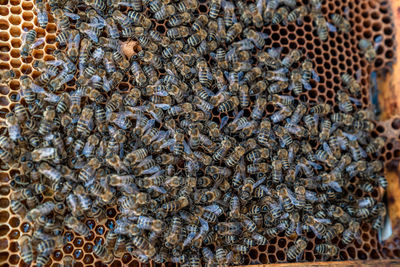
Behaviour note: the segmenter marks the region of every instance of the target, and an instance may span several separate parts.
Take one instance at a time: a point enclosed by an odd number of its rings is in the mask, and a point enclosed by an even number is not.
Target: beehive
[[[325,0],[322,8],[323,14],[348,13],[355,35],[339,33],[330,33],[327,41],[322,42],[317,36],[310,17],[305,17],[303,25],[291,24],[286,26],[275,25],[264,27],[262,31],[270,36],[266,41],[267,46],[282,47],[284,55],[291,49],[302,48],[313,62],[316,70],[321,78],[319,83],[312,83],[313,89],[298,96],[304,101],[314,101],[329,103],[335,106],[335,91],[340,89],[340,73],[345,72],[354,75],[361,70],[362,98],[363,107],[368,107],[370,103],[369,77],[371,72],[388,70],[394,59],[394,31],[389,1],[371,0],[357,1],[345,0]],[[34,78],[41,74],[31,68],[33,59],[53,60],[52,52],[56,49],[55,39],[57,28],[50,16],[49,24],[45,30],[38,28],[33,1],[9,0],[11,1],[0,1],[0,69],[14,69],[17,74],[16,78],[10,83],[10,87],[0,86],[0,117],[4,119],[5,114],[19,101],[19,77],[24,74],[30,75]],[[2,166],[0,176],[0,209],[0,264],[11,266],[24,265],[18,255],[17,238],[24,233],[31,233],[30,225],[10,212],[9,205],[10,189],[8,183],[10,175],[17,173],[17,169],[9,170]],[[69,242],[60,250],[55,251],[48,265],[62,264],[63,256],[70,255],[75,258],[78,266],[102,266],[101,262],[91,253],[94,244],[102,241],[107,230],[114,226],[117,213],[116,207],[109,207],[107,211],[108,219],[104,225],[96,225],[92,219],[85,222],[92,231],[90,237],[84,238],[70,231],[63,233]],[[345,247],[341,246],[339,255],[331,260],[366,260],[392,258],[400,258],[400,238],[383,245],[379,244],[376,234],[369,224],[363,224],[361,236],[363,242],[351,244]],[[268,245],[251,249],[245,260],[245,265],[287,262],[285,251],[294,242],[283,236],[272,239]],[[381,156],[382,160],[389,164],[393,158],[400,158],[400,154],[393,136],[400,139],[398,131],[400,123],[395,119],[388,122],[378,124],[374,135],[390,136]],[[20,59],[21,35],[24,28],[30,29],[35,28],[39,37],[45,37],[45,43],[33,51],[32,56],[24,60]],[[372,66],[361,55],[357,47],[358,41],[362,38],[373,40],[382,35],[382,42],[377,49],[377,58]],[[306,261],[321,261],[320,256],[314,254],[314,248],[318,241],[310,234],[310,241],[302,259]],[[115,260],[110,266],[137,266],[141,264],[126,253],[122,258]],[[207,0],[201,0],[198,10],[199,15],[208,12]],[[128,78],[118,86],[121,92],[129,91],[131,87]],[[165,34],[166,25],[154,22],[155,30]],[[220,114],[214,113],[213,120],[220,122]],[[274,113],[274,106],[267,106],[268,113]],[[67,89],[72,90],[75,84],[72,79]],[[381,192],[375,191],[371,196],[378,197]],[[308,0],[299,1],[306,5]],[[350,185],[348,191],[356,187]],[[361,191],[355,193],[361,196]]]

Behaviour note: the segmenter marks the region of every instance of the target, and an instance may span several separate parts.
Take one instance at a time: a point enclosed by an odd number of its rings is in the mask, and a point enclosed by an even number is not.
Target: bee
[[[235,165],[239,162],[241,158],[245,153],[245,149],[241,146],[240,145],[235,147],[233,152],[226,158],[225,162],[228,167],[231,167]]]
[[[332,257],[333,257],[338,254],[339,250],[339,249],[337,246],[329,244],[317,244],[315,248],[315,252],[325,256]]]
[[[372,42],[366,39],[361,39],[359,42],[358,46],[361,51],[361,52],[366,58],[369,62],[371,62],[375,60],[376,56],[376,48],[377,47],[373,46]]]
[[[279,7],[275,13],[273,14],[271,22],[273,23],[271,24],[280,24],[282,21],[285,25],[287,23],[283,20],[286,20],[288,18],[289,12],[288,8],[285,6],[281,6],[283,7]]]
[[[305,219],[305,224],[309,226],[314,233],[318,238],[322,238],[325,234],[327,230],[326,225],[318,221],[320,220],[314,217],[310,216],[307,216],[303,219]]]
[[[349,21],[344,18],[344,17],[336,13],[331,15],[331,18],[334,24],[337,28],[338,29],[343,32],[348,33],[351,31],[351,25]]]
[[[368,154],[372,154],[377,152],[378,151],[379,151],[384,147],[385,143],[385,139],[381,137],[377,137],[370,143],[369,143],[365,149],[365,150]]]
[[[288,55],[284,57],[282,61],[282,65],[286,67],[287,68],[291,67],[293,64],[298,62],[302,56],[302,52],[300,50],[296,49],[292,50],[291,50]]]
[[[315,24],[317,28],[318,37],[323,41],[326,41],[328,37],[328,33],[329,31],[334,32],[336,32],[336,27],[335,27],[326,21],[326,20],[322,14],[312,14],[314,21]]]
[[[235,96],[234,96],[225,101],[219,105],[218,106],[218,111],[221,112],[228,112],[232,110],[238,106],[239,104],[239,99]]]
[[[208,17],[209,15],[210,19],[216,19],[218,17],[221,7],[221,0],[211,0],[209,5],[209,12]]]
[[[93,251],[94,255],[101,259],[103,262],[107,264],[112,262],[114,258],[113,253],[110,251],[104,246],[100,244],[96,244],[93,248]]]
[[[46,252],[39,253],[36,257],[36,264],[38,267],[42,267],[46,265],[45,264],[50,260],[50,255],[52,255],[48,252],[50,251],[44,251]]]
[[[350,92],[352,95],[359,96],[359,95],[361,91],[361,85],[350,75],[346,73],[342,73],[341,76],[341,78],[343,82],[346,87]]]
[[[167,30],[166,34],[168,38],[173,39],[186,38],[189,34],[189,28],[185,26],[180,26],[172,28],[171,28]]]
[[[29,265],[33,260],[33,256],[32,239],[29,235],[22,235],[18,241],[18,245],[19,245],[21,259],[27,264]]]
[[[117,51],[113,51],[112,55],[112,59],[118,64],[120,69],[125,70],[129,68],[130,67],[130,63],[129,62],[126,58],[121,52]]]
[[[258,4],[257,2],[257,7],[254,3],[250,3],[248,6],[248,8],[251,13],[252,17],[252,21],[254,25],[258,28],[260,28],[262,27],[264,23],[263,22],[263,17],[260,9],[259,8]]]
[[[37,47],[44,43],[44,39],[42,38],[36,40],[37,36],[37,32],[33,29],[29,31],[24,33],[22,38],[23,40],[23,42],[20,53],[23,58],[28,57],[32,50]],[[12,75],[12,73],[10,73],[7,75]]]
[[[235,38],[240,34],[242,33],[243,27],[241,23],[240,22],[236,22],[230,27],[228,29],[226,33],[225,42],[228,44],[232,43]]]
[[[293,259],[299,260],[302,255],[304,251],[307,246],[307,242],[302,238],[298,238],[300,239],[297,239],[294,245],[288,248],[287,252],[287,256],[288,260],[295,260]]]
[[[171,212],[178,211],[183,208],[187,206],[189,203],[187,198],[182,196],[176,200],[171,201],[163,204],[161,207],[162,210],[166,212]]]
[[[90,230],[88,226],[85,224],[79,221],[76,217],[72,216],[67,216],[65,219],[65,223],[67,227],[71,228],[72,230],[78,234],[83,236],[87,236],[90,234]]]
[[[62,31],[68,31],[70,28],[70,23],[69,19],[61,8],[58,8],[51,12],[56,22],[57,26],[57,28],[61,30]]]
[[[0,73],[0,83],[2,84],[6,84],[12,80],[14,77],[15,79],[16,74],[14,70],[1,70]]]
[[[289,13],[287,17],[288,22],[292,22],[296,21],[298,25],[302,25],[303,20],[306,15],[308,15],[309,11],[308,7],[304,5],[300,5],[302,6],[297,7],[291,11]]]

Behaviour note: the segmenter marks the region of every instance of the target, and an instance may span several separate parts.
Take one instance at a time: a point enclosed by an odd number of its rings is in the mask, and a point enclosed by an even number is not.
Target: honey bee
[[[370,41],[366,39],[361,39],[359,42],[358,46],[360,49],[362,54],[364,54],[365,58],[370,62],[374,61],[376,57],[376,45],[374,46],[371,41]]]
[[[334,24],[337,28],[338,29],[343,32],[348,33],[351,31],[351,25],[349,21],[342,16],[336,13],[331,15],[331,18]]]
[[[33,256],[32,239],[29,235],[24,235],[19,238],[18,243],[20,251],[21,258],[25,263],[29,265],[33,260]]]
[[[29,31],[24,33],[22,37],[23,41],[23,42],[20,53],[23,58],[28,57],[32,50],[37,47],[43,44],[44,40],[45,39],[41,38],[37,40],[37,34],[36,30],[33,29]]]
[[[303,20],[306,15],[308,15],[309,11],[308,7],[304,5],[300,5],[302,6],[297,7],[291,11],[289,13],[287,17],[288,22],[292,22],[296,21],[298,25],[302,25]]]
[[[14,77],[15,79],[16,74],[14,70],[1,70],[0,73],[0,83],[2,84],[6,84],[12,80]]]
[[[346,73],[342,73],[341,76],[341,78],[346,87],[350,92],[352,95],[359,96],[359,95],[361,91],[361,85],[350,75]]]
[[[243,27],[241,23],[240,22],[236,22],[230,27],[228,29],[226,33],[226,35],[225,42],[228,44],[232,43],[235,38],[240,34],[242,33]]]
[[[100,258],[103,262],[107,264],[112,262],[114,258],[113,254],[104,246],[100,244],[96,244],[93,248],[93,254]]]
[[[293,260],[295,259],[299,261],[304,251],[307,246],[307,242],[302,238],[298,238],[300,239],[297,239],[294,245],[288,248],[287,252],[287,256],[288,260]]]
[[[332,257],[338,254],[339,250],[339,249],[337,246],[329,244],[317,244],[315,248],[315,252],[325,256]]]

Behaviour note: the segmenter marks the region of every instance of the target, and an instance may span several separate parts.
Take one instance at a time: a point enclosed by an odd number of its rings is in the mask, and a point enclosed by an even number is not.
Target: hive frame
[[[354,36],[332,33],[326,42],[320,42],[313,32],[312,22],[306,19],[301,27],[295,25],[291,27],[273,26],[264,27],[263,31],[270,35],[267,45],[277,46],[282,45],[290,49],[297,47],[314,50],[314,54],[307,54],[313,61],[317,71],[323,78],[319,84],[313,83],[313,89],[300,95],[300,98],[312,101],[321,101],[334,104],[335,91],[340,81],[339,76],[342,71],[355,75],[355,69],[361,69],[362,99],[363,107],[369,106],[369,74],[373,71],[389,71],[395,55],[395,47],[393,27],[389,1],[367,0],[354,3],[350,0],[325,0],[323,4],[323,13],[343,13],[346,5],[350,8],[351,21],[356,32]],[[31,67],[33,59],[53,60],[51,53],[56,49],[55,38],[57,29],[51,16],[46,30],[38,28],[32,1],[16,0],[0,1],[0,69],[14,69],[18,75],[8,86],[0,86],[0,119],[19,102],[19,78],[23,73],[35,78],[40,74]],[[31,234],[28,224],[10,211],[8,198],[10,194],[8,184],[10,176],[19,171],[15,169],[7,170],[2,166],[0,173],[0,262],[13,266],[24,265],[19,259],[16,239],[23,233]],[[103,224],[94,226],[94,222],[90,220],[85,221],[91,229],[91,234],[87,239],[66,230],[66,236],[71,238],[70,242],[61,249],[54,252],[49,265],[61,264],[63,255],[79,255],[77,266],[102,266],[101,262],[90,253],[92,245],[101,238],[104,238],[105,230],[111,226],[117,213],[115,208],[111,207],[107,210],[108,220]],[[359,245],[354,244],[341,249],[342,260],[354,260],[375,259],[400,258],[400,240],[394,239],[382,245],[378,244],[375,233],[371,233],[370,227],[366,223],[362,227],[363,244]],[[400,152],[398,144],[400,123],[400,119],[392,118],[383,122],[378,122],[374,136],[383,135],[389,138],[381,157],[389,168],[394,160],[400,159]],[[281,237],[276,239],[275,244],[251,249],[246,264],[285,262],[284,248],[294,242]],[[37,29],[38,37],[44,37],[46,42],[32,52],[33,58],[20,59],[19,52],[22,42],[20,36],[24,28],[31,29]],[[372,67],[359,53],[356,45],[361,38],[373,39],[379,35],[383,36],[383,43],[377,48],[377,59]],[[127,253],[121,258],[113,262],[110,266],[141,266]],[[312,253],[314,244],[310,243],[304,254],[304,260],[316,261],[321,260]],[[130,90],[131,86],[126,79],[118,88],[122,93]],[[200,0],[199,13],[208,13],[206,0]],[[340,266],[353,264],[353,261],[338,263]],[[384,264],[398,263],[398,261],[384,260]],[[163,24],[155,24],[156,29],[166,26]],[[304,266],[303,262],[292,266]],[[269,108],[267,112],[272,113],[274,108]],[[66,90],[72,90],[73,86],[68,86]],[[215,113],[213,119],[220,120]],[[349,62],[345,60],[353,55]],[[369,242],[369,248],[364,245]],[[382,193],[376,192],[377,197]]]

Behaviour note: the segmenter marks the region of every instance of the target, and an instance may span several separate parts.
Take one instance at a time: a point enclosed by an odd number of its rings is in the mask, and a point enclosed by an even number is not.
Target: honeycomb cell
[[[1,31],[0,34],[0,40],[6,42],[4,41],[8,41],[10,37],[9,33],[5,31]]]
[[[82,238],[78,237],[73,241],[74,248],[75,247],[82,247],[84,243],[84,240]]]
[[[92,264],[94,262],[94,258],[93,256],[89,254],[85,254],[84,258],[83,259],[83,263],[86,264]]]
[[[10,17],[9,15],[8,21],[13,25],[17,25],[21,24],[22,19],[21,18],[20,16],[16,15],[11,15]]]
[[[0,225],[0,236],[4,236],[8,234],[10,230],[10,227],[7,225]]]
[[[75,249],[73,253],[73,257],[77,260],[78,260],[82,259],[84,254],[82,250],[80,249]]]

